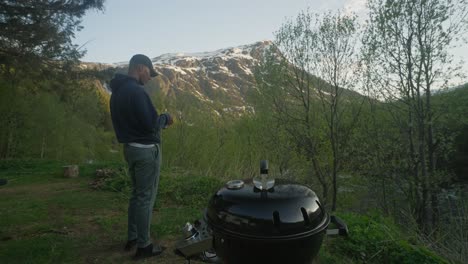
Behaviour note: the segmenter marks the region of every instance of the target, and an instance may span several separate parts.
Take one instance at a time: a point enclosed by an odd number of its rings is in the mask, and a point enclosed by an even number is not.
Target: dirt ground
[[[96,248],[88,252],[89,256],[86,257],[85,262],[88,263],[147,263],[170,264],[179,264],[189,263],[183,258],[177,255],[173,252],[175,248],[175,243],[177,242],[177,238],[167,238],[158,242],[162,244],[168,248],[161,254],[161,255],[137,262],[136,262],[131,259],[135,251],[129,252],[122,251],[123,243],[105,245],[101,248]],[[194,260],[190,260],[190,264],[205,263],[200,261]]]

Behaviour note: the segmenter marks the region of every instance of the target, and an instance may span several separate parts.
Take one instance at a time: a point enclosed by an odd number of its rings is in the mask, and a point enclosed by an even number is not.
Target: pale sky
[[[250,44],[263,40],[274,40],[274,34],[288,18],[295,18],[300,11],[308,8],[312,11],[320,12],[340,9],[364,14],[366,0],[197,0],[106,0],[104,12],[90,11],[83,19],[83,30],[77,33],[74,43],[83,47],[88,51],[82,61],[110,63],[125,62],[133,55],[141,52],[152,58],[167,53],[177,53],[206,52],[241,45]],[[463,59],[468,62],[468,49],[466,45],[455,52],[456,60]]]
[[[82,25],[84,29],[76,34],[75,44],[83,45],[87,52],[83,61],[112,63],[126,61],[135,53],[143,53],[151,57],[155,57],[165,53],[186,52],[201,52],[254,43],[263,40],[273,40],[274,34],[288,18],[295,18],[300,11],[309,8],[314,11],[344,8],[346,3],[359,2],[363,0],[224,0],[106,0],[104,12],[91,11],[84,17]]]

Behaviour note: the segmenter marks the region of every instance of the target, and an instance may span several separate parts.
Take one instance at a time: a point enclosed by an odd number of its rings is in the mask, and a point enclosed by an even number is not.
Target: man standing
[[[133,187],[128,209],[128,240],[125,246],[125,251],[130,251],[134,246],[138,246],[134,259],[140,259],[155,256],[161,254],[165,248],[158,245],[153,245],[150,238],[150,227],[153,208],[157,192],[159,181],[161,157],[161,128],[165,128],[173,123],[171,116],[167,113],[158,115],[148,95],[144,90],[143,86],[153,77],[157,76],[150,59],[146,55],[138,54],[132,57],[129,63],[128,75],[118,74],[111,80],[110,85],[112,92],[110,103],[112,122],[118,141],[124,144],[124,154],[132,181]]]

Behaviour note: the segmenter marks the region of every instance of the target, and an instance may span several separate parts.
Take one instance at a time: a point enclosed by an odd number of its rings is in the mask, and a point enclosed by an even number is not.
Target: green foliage
[[[186,112],[180,116],[176,116],[176,123],[171,127],[163,132],[163,143],[162,143],[164,167],[179,167],[189,170],[194,173],[208,175],[218,177],[244,177],[252,173],[251,160],[257,160],[255,163],[255,171],[257,168],[257,163],[260,158],[259,152],[262,147],[257,144],[257,139],[260,134],[258,129],[248,116],[235,120],[230,120],[229,116],[214,117],[200,111],[193,110]]]
[[[433,96],[433,104],[440,114],[435,123],[438,131],[437,138],[439,148],[439,163],[450,171],[455,173],[460,181],[468,182],[468,166],[466,162],[468,159],[468,103],[468,83],[453,90],[441,92]]]
[[[63,85],[69,85],[63,99],[58,93],[40,90],[32,94],[28,87],[20,86],[13,90],[8,83],[0,81],[0,98],[1,103],[0,110],[3,114],[0,118],[0,123],[3,128],[0,132],[0,158],[30,158],[53,159],[71,162],[81,162],[87,160],[105,159],[110,160],[120,158],[112,152],[112,141],[114,137],[113,132],[106,130],[105,118],[108,114],[107,105],[103,104],[97,92],[99,88],[92,83],[83,82],[79,83],[69,82]]]
[[[347,224],[349,229],[349,236],[343,239],[339,238],[333,239],[329,239],[325,244],[326,251],[335,255],[341,255],[350,262],[357,263],[449,263],[423,246],[416,243],[416,239],[410,236],[405,235],[390,219],[384,217],[378,213],[374,213],[369,215],[345,214],[340,215]],[[330,257],[325,254],[325,258]]]
[[[318,14],[307,10],[299,13],[296,19],[285,22],[275,34],[274,47],[267,51],[256,72],[257,87],[253,94],[255,102],[259,102],[258,112],[264,111],[273,118],[272,125],[286,133],[288,143],[293,146],[296,152],[307,161],[309,181],[318,183],[317,188],[321,191],[324,203],[331,201],[332,211],[336,209],[338,182],[337,178],[347,160],[341,155],[349,149],[348,140],[355,127],[364,97],[352,91],[356,86],[358,64],[357,51],[354,44],[358,41],[358,25],[354,16],[346,14],[332,13]]]
[[[97,86],[85,80],[76,81],[72,73],[84,51],[72,43],[75,32],[81,29],[81,19],[88,9],[103,10],[103,0],[68,1],[8,1],[0,2],[0,24],[3,29],[0,34],[0,116],[0,158],[30,158],[53,159],[76,162],[101,158],[110,158],[111,143],[108,131],[103,131],[106,121],[107,105],[101,103]],[[105,147],[100,142],[109,142]]]
[[[55,68],[67,68],[71,62],[75,62],[82,56],[84,51],[80,51],[77,46],[72,43],[75,32],[81,29],[81,20],[87,10],[93,9],[102,10],[104,0],[62,1],[39,0],[31,1],[20,1],[6,0],[0,2],[0,25],[2,29],[0,33],[0,58],[2,69],[0,76],[5,75],[15,78],[19,76],[26,76],[43,79],[53,73]]]

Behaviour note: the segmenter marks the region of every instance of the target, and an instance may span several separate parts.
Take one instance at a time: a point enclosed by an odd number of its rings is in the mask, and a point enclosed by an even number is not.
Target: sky
[[[83,17],[82,30],[76,33],[74,43],[88,51],[81,61],[108,63],[127,62],[132,55],[139,53],[145,54],[151,58],[168,53],[182,53],[205,52],[254,43],[258,41],[274,39],[274,33],[289,19],[295,18],[302,11],[308,9],[315,12],[343,9],[347,12],[365,13],[366,0],[197,0],[105,0],[105,11],[90,11]],[[456,61],[462,59],[468,63],[468,46],[465,45],[454,52]],[[468,70],[466,63],[464,69]]]
[[[84,28],[76,34],[75,43],[88,51],[82,61],[111,63],[127,61],[134,53],[143,53],[152,58],[166,53],[187,52],[203,52],[253,43],[263,40],[274,40],[274,34],[287,19],[296,17],[299,12],[308,8],[314,11],[322,11],[342,8],[358,3],[354,7],[358,9],[362,0],[229,0],[106,0],[104,12],[90,11],[84,16],[82,24]]]

